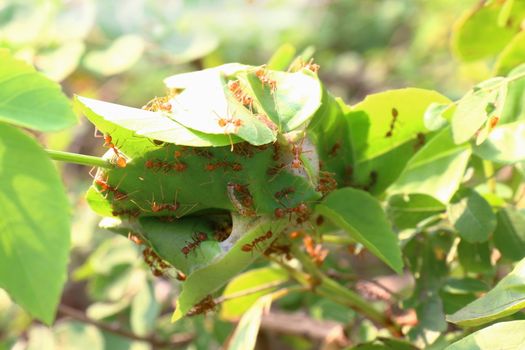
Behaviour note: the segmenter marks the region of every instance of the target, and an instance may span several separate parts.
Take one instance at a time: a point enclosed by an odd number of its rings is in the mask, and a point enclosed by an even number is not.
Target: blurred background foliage
[[[453,99],[460,97],[475,83],[491,76],[490,62],[483,60],[458,61],[449,46],[453,22],[478,1],[434,0],[283,0],[253,1],[101,0],[5,0],[0,3],[0,47],[7,47],[18,57],[30,62],[52,79],[60,82],[68,95],[77,94],[137,107],[141,107],[154,96],[164,95],[163,78],[177,73],[206,68],[229,62],[240,62],[253,65],[264,64],[281,45],[290,45],[298,52],[315,49],[315,61],[321,65],[320,77],[332,92],[349,103],[355,103],[370,93],[400,87],[413,86],[437,90]],[[225,342],[234,326],[215,315],[187,318],[174,325],[169,322],[177,287],[173,281],[153,277],[142,260],[140,249],[130,241],[97,228],[99,218],[88,209],[82,197],[89,185],[88,169],[64,165],[63,177],[69,188],[71,201],[76,204],[69,282],[65,290],[56,325],[51,328],[41,326],[10,301],[7,295],[0,290],[0,349],[153,349],[171,343],[194,349],[213,349]],[[310,295],[297,293],[284,298],[277,304],[284,310],[301,310],[314,319],[338,321],[351,330],[351,336],[360,341],[374,340],[378,333],[371,324],[359,321],[354,313]],[[76,128],[39,138],[48,148],[98,155],[103,152],[101,139],[93,139],[93,127],[82,121]],[[316,345],[297,336],[283,336],[278,341],[293,349],[308,349]],[[338,260],[337,254],[331,254],[329,263],[342,269],[357,261]],[[271,344],[270,333],[263,328],[260,336]],[[90,324],[81,319],[84,315],[90,318]]]

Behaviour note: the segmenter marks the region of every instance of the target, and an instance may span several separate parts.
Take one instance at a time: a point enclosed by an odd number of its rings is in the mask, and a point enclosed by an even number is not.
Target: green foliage
[[[523,198],[525,68],[522,64],[523,36],[518,27],[525,16],[525,1],[509,0],[477,3],[454,26],[451,43],[456,56],[467,63],[460,69],[435,46],[428,46],[432,25],[443,28],[441,17],[432,17],[444,2],[389,2],[373,5],[375,15],[337,23],[343,13],[352,13],[366,3],[322,5],[276,27],[261,6],[249,27],[262,20],[264,40],[256,42],[245,21],[232,42],[219,42],[217,33],[237,25],[227,18],[215,23],[196,5],[130,3],[130,10],[109,6],[96,15],[98,25],[88,39],[94,17],[86,16],[69,33],[63,25],[76,9],[65,4],[36,5],[8,4],[0,14],[0,40],[18,56],[33,62],[50,77],[60,80],[71,74],[64,86],[77,94],[73,106],[97,128],[107,152],[100,158],[41,149],[29,136],[7,124],[43,131],[56,131],[75,122],[69,103],[56,84],[5,51],[0,52],[0,87],[5,100],[0,108],[0,172],[3,180],[0,184],[0,284],[32,317],[13,307],[6,295],[0,295],[0,348],[25,345],[29,348],[65,347],[143,349],[181,346],[193,338],[190,348],[205,349],[227,346],[231,349],[253,349],[270,307],[291,312],[303,310],[304,328],[321,334],[325,346],[355,344],[356,349],[488,349],[498,346],[490,338],[503,337],[509,348],[522,341],[522,321],[500,322],[459,339],[472,331],[447,327],[447,321],[463,327],[478,327],[495,321],[520,319],[523,306],[524,227]],[[92,232],[93,217],[79,207],[73,231],[70,284],[85,283],[85,316],[73,316],[92,325],[68,321],[63,317],[72,311],[62,304],[59,319],[51,329],[29,325],[33,316],[51,325],[65,281],[70,223],[68,202],[49,158],[98,167],[85,197],[90,208],[103,218],[99,226],[118,235],[104,239]],[[286,28],[298,30],[305,45],[282,44],[265,66],[224,62],[242,57],[245,62],[259,61],[255,48],[269,49]],[[299,350],[315,343],[292,334],[274,337]],[[385,86],[404,86],[405,80],[448,93],[455,102],[433,90],[404,87],[366,95]],[[330,27],[311,20],[300,32],[298,24],[316,11],[327,16]],[[315,32],[322,49],[317,53],[324,69],[312,61],[314,51],[307,36]],[[67,145],[60,135],[37,135],[48,145]],[[364,22],[369,35],[348,39],[348,33]],[[78,7],[93,15],[97,0],[81,0]],[[391,60],[410,43],[415,53],[403,60]],[[159,89],[163,78],[167,92],[136,109]],[[247,57],[236,51],[243,39],[254,53]],[[394,45],[381,53],[376,42],[364,43],[371,38]],[[383,278],[398,281],[395,292],[382,286]],[[144,22],[142,13],[156,12],[156,20]],[[49,31],[41,24],[44,17],[54,19]],[[87,259],[85,243],[98,246]],[[62,303],[71,303],[70,289],[66,287]],[[151,32],[143,34],[145,23],[153,23]],[[345,41],[367,50],[357,53]],[[33,30],[24,36],[19,23]],[[85,192],[83,186],[71,185],[74,192]],[[201,31],[190,30],[192,21],[199,24]],[[460,7],[447,1],[447,12]],[[424,28],[412,37],[411,26]],[[23,330],[27,340],[15,341]],[[288,32],[286,40],[301,41]],[[330,43],[342,45],[336,49],[326,49]],[[428,69],[427,60],[441,70]],[[413,284],[402,279],[411,275]],[[232,321],[240,320],[235,330]]]
[[[522,260],[514,269],[514,270],[505,277],[491,290],[485,295],[469,304],[448,317],[448,321],[455,323],[461,326],[475,326],[485,324],[503,317],[517,312],[523,308],[525,297],[524,281],[525,277],[525,260]]]
[[[59,85],[51,81],[40,73],[36,72],[34,68],[21,61],[14,59],[7,50],[1,49],[0,54],[0,97],[1,101],[0,108],[0,121],[11,123],[16,125],[41,131],[56,131],[71,126],[76,123],[76,118],[72,112],[67,98],[61,93]]]
[[[480,330],[469,335],[457,342],[445,348],[448,350],[486,350],[498,348],[516,349],[522,346],[525,340],[523,333],[523,328],[525,325],[525,321],[511,321],[507,322],[501,322]]]
[[[2,216],[0,220],[0,262],[0,286],[10,293],[14,300],[29,311],[33,315],[48,324],[52,323],[62,290],[66,280],[66,271],[70,243],[69,235],[70,217],[68,200],[64,193],[63,185],[52,163],[35,141],[10,125],[0,124],[0,155],[2,160],[0,168],[1,181],[0,186],[0,204],[2,208]]]

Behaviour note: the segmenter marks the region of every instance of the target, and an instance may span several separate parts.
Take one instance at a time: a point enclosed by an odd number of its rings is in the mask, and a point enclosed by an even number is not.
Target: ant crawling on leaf
[[[187,242],[187,245],[182,248],[181,251],[187,258],[188,254],[198,248],[203,241],[207,240],[207,234],[203,232],[197,232],[192,236],[192,240],[191,242]]]
[[[127,161],[126,159],[114,144],[112,141],[112,137],[107,133],[101,135],[98,133],[98,129],[95,129],[95,132],[94,137],[97,138],[104,138],[104,145],[102,146],[112,149],[116,157],[116,163],[118,167],[123,168],[127,166]]]

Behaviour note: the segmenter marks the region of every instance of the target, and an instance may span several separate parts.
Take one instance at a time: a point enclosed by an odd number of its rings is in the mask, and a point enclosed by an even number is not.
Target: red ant
[[[418,151],[425,143],[425,136],[422,132],[418,132],[416,136],[416,141],[413,146],[414,152]]]
[[[142,245],[144,242],[139,236],[130,232],[128,234],[128,239],[129,239],[133,242],[138,245]]]
[[[300,145],[292,144],[292,153],[294,157],[294,158],[291,163],[291,167],[295,169],[299,169],[302,165],[302,161],[300,158],[302,153],[303,153],[302,149],[302,145],[304,141],[304,137],[299,144]]]
[[[222,161],[218,161],[220,162],[213,163],[209,163],[205,166],[205,170],[209,171],[213,171],[221,167],[225,168],[229,167],[234,171],[241,171],[242,169],[242,165],[238,163],[233,163]]]
[[[315,243],[312,237],[306,234],[303,238],[303,242],[307,253],[318,266],[321,265],[324,260],[328,254],[328,250],[321,248],[323,247],[319,244],[315,244]]]
[[[490,131],[496,127],[498,123],[500,118],[496,116],[492,116],[489,120],[489,131]]]
[[[180,205],[179,202],[176,202],[172,204],[168,203],[156,203],[154,200],[151,205],[151,211],[155,213],[166,210],[171,211],[177,211]]]
[[[227,193],[230,200],[233,205],[241,215],[246,216],[255,216],[256,213],[253,207],[253,199],[247,187],[248,186],[232,183],[228,183],[227,188]]]
[[[165,261],[159,256],[149,247],[145,249],[142,252],[144,260],[151,270],[154,276],[159,277],[164,275],[165,271],[171,267],[171,265]]]
[[[290,208],[276,208],[274,211],[274,215],[278,218],[283,218],[286,214],[290,214],[290,217],[294,212],[298,217],[296,222],[301,223],[305,221],[309,218],[310,211],[308,207],[305,203],[299,203],[296,207]]]
[[[262,66],[256,70],[255,74],[257,77],[262,83],[263,87],[267,84],[270,88],[270,90],[273,94],[275,92],[277,87],[276,82],[275,80],[271,79],[268,75],[268,73],[265,65]]]
[[[294,193],[295,191],[296,190],[292,187],[287,187],[282,190],[275,193],[274,196],[275,198],[279,199],[284,197],[288,198],[288,195]]]
[[[314,61],[312,57],[309,62],[304,65],[304,68],[306,68],[315,73],[319,73],[318,72],[320,68],[320,65],[314,63]]]
[[[324,171],[320,171],[319,174],[319,183],[316,189],[318,191],[325,195],[334,190],[337,189],[337,182],[333,177],[333,173],[328,172]]]
[[[369,191],[377,182],[378,178],[378,174],[377,171],[373,170],[369,173],[369,182],[367,185],[363,186],[363,188],[365,191]]]
[[[251,97],[247,94],[243,92],[239,80],[234,80],[236,81],[229,81],[228,83],[228,87],[229,91],[233,94],[236,99],[245,106],[248,106],[251,111],[253,104],[253,98]]]
[[[389,129],[385,135],[386,138],[392,137],[395,125],[396,122],[399,114],[398,115],[398,111],[396,108],[392,108],[391,112],[392,116],[392,121],[391,121]]]
[[[99,130],[95,129],[95,132],[94,137],[97,138],[103,137],[104,139],[104,145],[102,146],[112,149],[116,157],[116,163],[118,167],[122,168],[126,167],[127,163],[126,158],[122,155],[118,149],[114,144],[112,141],[112,137],[108,134],[107,133],[100,136],[97,131]]]
[[[273,167],[268,168],[267,173],[269,175],[276,175],[282,169],[287,165],[285,163],[281,163]]]
[[[115,200],[122,200],[126,198],[127,198],[127,194],[124,193],[113,187],[107,183],[107,179],[103,179],[97,176],[94,180],[97,185],[101,187],[101,193],[107,192],[109,193],[113,193],[114,195]]]
[[[202,232],[196,232],[192,237],[192,242],[187,242],[188,244],[184,247],[180,251],[187,257],[188,254],[195,249],[200,246],[201,242],[206,241],[207,237],[206,233]]]
[[[114,210],[112,211],[112,215],[116,217],[119,216],[128,215],[132,217],[136,217],[140,216],[141,212],[139,209],[124,209],[120,210]]]
[[[192,316],[200,314],[205,313],[210,310],[213,310],[217,304],[211,295],[208,295],[202,300],[194,306],[187,312],[186,316]]]
[[[336,142],[332,147],[328,153],[329,156],[333,157],[337,156],[337,154],[341,146],[339,142]]]
[[[162,97],[156,97],[151,100],[145,105],[141,109],[155,112],[160,111],[171,112],[172,108],[172,106],[170,102],[169,103],[170,96],[166,96]]]
[[[267,255],[273,254],[284,255],[287,261],[292,259],[291,251],[291,247],[288,245],[279,245],[274,242],[264,251],[264,255],[269,256]]]
[[[157,160],[158,161],[148,160],[145,163],[145,167],[149,169],[154,169],[163,170],[166,172],[170,170],[174,170],[178,172],[182,172],[186,170],[187,168],[187,164],[182,162],[173,163],[173,164],[168,162]]]
[[[271,238],[273,234],[271,230],[269,230],[264,234],[260,236],[255,238],[251,243],[244,244],[241,248],[242,251],[247,252],[252,252],[254,248],[258,248],[257,244],[262,242]]]

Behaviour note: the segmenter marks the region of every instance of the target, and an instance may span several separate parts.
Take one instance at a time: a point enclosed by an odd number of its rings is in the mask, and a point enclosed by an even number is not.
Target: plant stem
[[[336,302],[352,308],[356,310],[369,319],[389,329],[393,335],[397,335],[401,334],[399,326],[395,324],[387,317],[382,313],[374,308],[370,303],[355,292],[341,285],[326,275],[310,260],[308,256],[303,253],[297,246],[292,246],[292,253],[301,263],[303,267],[311,276],[298,276],[297,272],[290,275],[303,285],[305,281],[310,284],[312,291],[324,296]]]
[[[67,316],[81,322],[93,325],[102,330],[108,332],[133,340],[146,342],[157,348],[176,348],[183,347],[194,339],[195,335],[188,333],[182,333],[173,335],[170,341],[166,341],[159,339],[156,335],[144,336],[140,336],[121,328],[114,324],[110,324],[89,318],[83,312],[60,303],[59,308],[59,313],[65,316]]]
[[[108,168],[115,167],[110,162],[99,157],[85,155],[74,153],[52,150],[45,150],[48,155],[53,159],[58,161],[62,161],[89,166]]]

